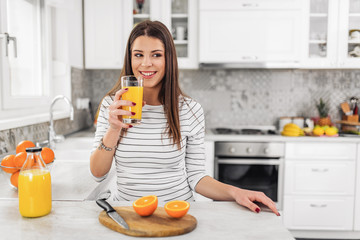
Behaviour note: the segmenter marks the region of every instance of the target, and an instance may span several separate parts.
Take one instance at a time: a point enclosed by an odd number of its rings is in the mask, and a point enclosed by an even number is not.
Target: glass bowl
[[[12,177],[15,173],[19,174],[21,168],[17,167],[10,167],[2,166],[1,164],[2,160],[0,160],[0,185],[1,185],[5,182],[9,185],[14,189],[17,189],[17,180],[13,179],[17,176]],[[54,161],[46,165],[47,169],[51,172],[52,169],[54,164]]]

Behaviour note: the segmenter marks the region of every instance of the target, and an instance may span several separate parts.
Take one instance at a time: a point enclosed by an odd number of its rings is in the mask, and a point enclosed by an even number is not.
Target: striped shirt
[[[142,123],[133,127],[128,129],[127,133],[123,137],[117,147],[113,159],[115,163],[116,175],[116,188],[115,193],[112,193],[113,200],[132,201],[140,197],[148,195],[156,195],[160,201],[181,200],[192,201],[194,200],[192,191],[195,191],[195,187],[199,180],[205,176],[205,154],[204,143],[205,125],[203,109],[200,104],[189,98],[180,97],[179,106],[179,111],[181,138],[181,149],[179,150],[176,144],[173,145],[171,139],[164,132],[167,125],[167,121],[162,105],[155,106],[145,105],[142,111]],[[108,107],[113,101],[113,96],[106,96],[102,102],[97,122],[97,126],[93,148],[94,151],[99,145],[101,140],[109,127],[108,118]],[[99,181],[105,179],[107,175],[101,178],[95,178]]]

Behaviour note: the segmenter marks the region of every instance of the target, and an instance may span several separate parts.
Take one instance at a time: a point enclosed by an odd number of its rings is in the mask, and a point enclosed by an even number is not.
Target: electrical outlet
[[[76,101],[76,105],[77,109],[87,109],[89,108],[89,104],[90,100],[89,98],[78,98]]]

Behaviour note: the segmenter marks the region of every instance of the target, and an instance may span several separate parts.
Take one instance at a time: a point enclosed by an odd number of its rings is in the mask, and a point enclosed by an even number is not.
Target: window
[[[45,28],[45,20],[46,16],[44,4],[43,0],[1,0],[1,33],[3,33],[1,41],[1,49],[6,51],[0,51],[1,55],[2,81],[1,101],[3,110],[8,110],[32,108],[38,108],[47,104],[49,100],[49,60],[47,57],[47,51],[46,40],[47,32]]]

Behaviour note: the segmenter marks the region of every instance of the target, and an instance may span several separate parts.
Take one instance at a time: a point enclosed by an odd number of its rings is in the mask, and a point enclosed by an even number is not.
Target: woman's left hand
[[[250,210],[258,213],[261,209],[258,205],[254,203],[255,201],[263,204],[270,208],[277,216],[281,216],[280,215],[278,211],[274,202],[262,192],[247,190],[245,189],[235,188],[234,194],[234,198],[237,203],[250,209]]]

